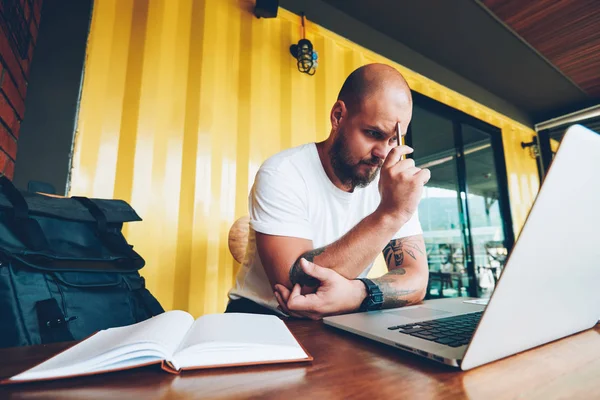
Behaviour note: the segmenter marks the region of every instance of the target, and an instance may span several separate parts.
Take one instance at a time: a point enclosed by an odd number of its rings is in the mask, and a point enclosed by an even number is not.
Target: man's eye
[[[382,138],[382,136],[379,132],[370,130],[367,130],[366,132],[368,136],[373,137],[373,138],[378,139]]]

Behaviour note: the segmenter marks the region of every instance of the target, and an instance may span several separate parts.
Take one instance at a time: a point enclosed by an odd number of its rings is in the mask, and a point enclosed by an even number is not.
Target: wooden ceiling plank
[[[588,94],[593,97],[600,97],[600,0],[541,0],[533,1],[511,0],[480,0],[485,6]]]

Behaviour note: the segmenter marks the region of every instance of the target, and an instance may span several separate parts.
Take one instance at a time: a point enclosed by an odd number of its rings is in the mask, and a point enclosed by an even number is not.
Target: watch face
[[[365,311],[369,311],[381,309],[381,307],[383,303],[383,298],[382,294],[369,294],[367,298],[365,300],[363,304],[363,307],[360,308],[364,310]]]
[[[384,299],[383,298],[383,294],[381,293],[376,293],[378,294],[373,294],[373,299],[374,303],[378,304],[382,304]]]
[[[371,295],[372,300],[372,304],[371,309],[376,310],[381,309],[383,302],[383,293],[380,291],[378,287],[374,291]]]

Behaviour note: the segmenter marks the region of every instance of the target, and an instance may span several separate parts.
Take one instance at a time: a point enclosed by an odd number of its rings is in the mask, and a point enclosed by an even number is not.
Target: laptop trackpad
[[[416,308],[394,311],[388,313],[396,315],[413,319],[421,319],[440,316],[446,314],[450,314],[450,312],[429,308],[422,307],[416,307]]]

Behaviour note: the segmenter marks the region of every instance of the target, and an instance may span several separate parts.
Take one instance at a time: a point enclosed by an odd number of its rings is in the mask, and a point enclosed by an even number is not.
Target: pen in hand
[[[400,146],[404,144],[402,140],[400,124],[401,123],[397,122],[396,127],[396,133],[397,141],[397,145]],[[402,155],[400,159],[400,160],[404,160],[405,159],[405,155]]]

